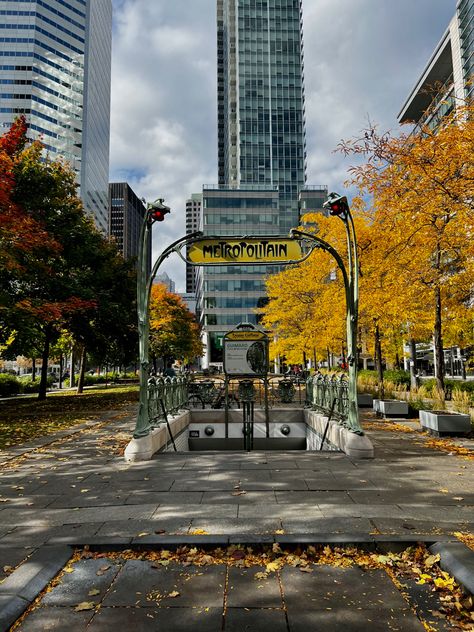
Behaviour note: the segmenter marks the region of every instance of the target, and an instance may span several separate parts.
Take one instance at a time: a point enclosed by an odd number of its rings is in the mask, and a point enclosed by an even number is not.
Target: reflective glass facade
[[[219,184],[234,187],[256,184],[278,187],[280,212],[279,222],[282,235],[298,224],[298,194],[305,181],[306,160],[305,145],[302,24],[301,0],[217,0],[218,32],[218,142]]]
[[[461,60],[466,96],[472,97],[474,93],[474,87],[473,83],[474,75],[474,0],[460,0],[457,10],[459,23],[459,31],[461,54]]]
[[[0,2],[0,124],[5,130],[19,114],[26,114],[31,139],[41,136],[50,157],[61,156],[68,160],[76,172],[81,194],[86,210],[92,214],[99,228],[107,233],[108,225],[108,180],[112,9],[111,0],[8,0]]]
[[[206,235],[229,236],[284,235],[299,224],[299,193],[305,187],[306,173],[303,66],[302,0],[217,0],[217,79],[218,101],[218,185],[203,187],[202,230]],[[207,364],[222,361],[222,340],[224,333],[241,322],[257,323],[260,318],[256,309],[266,304],[265,276],[280,271],[280,266],[223,266],[204,268],[197,275],[198,309],[206,336]]]

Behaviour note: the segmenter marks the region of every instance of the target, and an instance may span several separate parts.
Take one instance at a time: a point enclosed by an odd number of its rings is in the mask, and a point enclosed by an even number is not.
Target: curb
[[[22,564],[12,574],[6,578],[0,586],[0,630],[6,630],[20,617],[52,579],[60,572],[72,555],[72,548],[68,546],[50,546],[46,545],[38,549]]]
[[[437,542],[428,548],[434,554],[438,553],[440,556],[440,567],[445,570],[455,577],[456,581],[464,587],[470,594],[474,594],[474,551],[472,550],[463,543],[459,541],[454,541],[450,542]]]

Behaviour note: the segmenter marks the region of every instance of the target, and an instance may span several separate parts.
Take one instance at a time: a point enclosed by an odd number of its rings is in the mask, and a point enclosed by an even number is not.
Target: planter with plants
[[[471,420],[470,415],[453,411],[441,410],[419,410],[419,416],[421,427],[437,435],[448,434],[468,434],[471,430]]]

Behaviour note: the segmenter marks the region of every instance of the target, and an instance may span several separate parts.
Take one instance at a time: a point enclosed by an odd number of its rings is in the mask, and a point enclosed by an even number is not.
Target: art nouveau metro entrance
[[[244,322],[225,336],[224,388],[223,409],[223,426],[219,425],[219,431],[204,419],[203,437],[200,429],[191,426],[196,422],[190,402],[196,394],[194,385],[185,378],[157,378],[149,376],[149,305],[151,285],[162,262],[174,251],[185,262],[195,266],[238,265],[298,264],[308,258],[315,248],[323,249],[334,258],[343,277],[346,296],[346,326],[349,373],[348,378],[330,378],[318,375],[312,376],[305,385],[305,395],[301,407],[306,427],[311,427],[319,435],[321,446],[325,443],[339,449],[344,445],[360,444],[364,434],[359,424],[357,404],[357,355],[356,342],[358,302],[357,254],[354,227],[346,199],[331,193],[331,213],[340,217],[346,226],[348,253],[348,271],[340,254],[329,244],[314,234],[291,229],[289,236],[229,237],[205,237],[201,232],[188,235],[178,240],[165,249],[155,263],[149,276],[146,272],[146,254],[156,213],[163,213],[161,199],[158,206],[150,205],[142,228],[141,251],[137,282],[140,370],[140,401],[136,427],[133,437],[137,454],[151,455],[164,448],[170,438],[174,450],[178,450],[175,437],[182,435],[185,427],[188,432],[189,446],[207,445],[212,438],[219,439],[219,450],[225,444],[229,448],[237,438],[247,452],[254,449],[264,441],[271,445],[270,439],[289,439],[288,422],[280,418],[272,422],[269,401],[268,354],[268,337],[266,333]],[[239,410],[232,410],[229,385],[237,378]],[[255,387],[263,390],[263,409],[257,411],[255,405]],[[170,416],[180,415],[181,419],[173,431]],[[240,426],[239,437],[233,436],[236,426]],[[272,431],[279,425],[278,434],[271,436]],[[264,418],[257,421],[256,412]],[[367,446],[361,446],[362,452],[367,452]],[[205,439],[206,444],[193,442]],[[285,385],[279,385],[280,392],[285,389]]]

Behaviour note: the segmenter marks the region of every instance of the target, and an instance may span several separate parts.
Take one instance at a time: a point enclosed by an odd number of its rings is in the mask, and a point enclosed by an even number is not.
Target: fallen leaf
[[[96,606],[97,605],[93,602],[81,602],[73,609],[77,612],[82,611],[93,610]]]
[[[150,533],[148,532],[142,532],[138,534],[137,537],[142,537],[150,535]]]
[[[197,528],[199,529],[194,529],[194,530],[190,532],[190,535],[208,535],[208,533],[206,530]]]
[[[170,598],[175,598],[179,596],[180,596],[180,594],[177,590],[171,592],[166,596]]]
[[[3,568],[3,571],[6,573],[11,573],[14,569],[14,567],[7,565],[6,564]]]
[[[285,533],[284,529],[276,529],[274,533],[278,535],[283,535]]]
[[[302,572],[308,573],[312,573],[313,571],[313,569],[311,567],[307,566],[300,566],[299,569]]]
[[[232,494],[232,496],[236,496],[245,495],[247,492],[243,490],[238,490],[240,491],[234,491]]]
[[[424,563],[427,568],[431,567],[440,560],[440,555],[438,554],[434,555],[431,555],[426,558]]]
[[[100,594],[100,590],[96,588],[92,588],[88,593],[88,596],[95,596]]]

